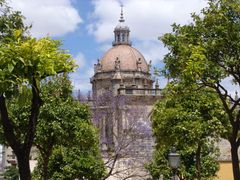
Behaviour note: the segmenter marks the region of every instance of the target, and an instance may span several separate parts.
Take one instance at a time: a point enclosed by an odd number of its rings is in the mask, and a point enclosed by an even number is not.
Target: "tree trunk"
[[[36,80],[33,76],[32,83],[32,96],[31,109],[31,113],[28,120],[28,124],[27,131],[24,132],[20,132],[25,135],[24,142],[21,142],[14,132],[14,131],[18,130],[13,121],[9,117],[7,106],[7,105],[4,94],[0,92],[0,110],[1,120],[3,128],[4,136],[6,139],[8,143],[13,150],[17,157],[20,176],[20,180],[31,180],[31,176],[29,162],[29,158],[30,152],[33,142],[36,130],[37,121],[39,113],[40,107],[42,103],[41,99],[39,95],[39,91]]]
[[[49,158],[51,156],[48,156],[44,158],[43,161],[43,178],[42,176],[43,180],[48,180],[49,178],[48,170]]]
[[[49,178],[49,170],[48,172],[49,161],[52,154],[53,149],[54,139],[49,140],[49,138],[47,143],[46,141],[42,147],[40,144],[36,143],[35,145],[38,149],[41,155],[42,161],[42,167],[41,165],[42,169],[40,170],[41,172],[41,178],[44,180],[48,180]],[[45,146],[45,144],[48,144],[48,146]]]
[[[21,180],[31,180],[31,174],[30,170],[29,159],[30,151],[28,152],[23,152],[21,151],[20,153],[16,153],[17,158],[18,162],[19,171],[20,177]]]
[[[199,143],[198,146],[196,153],[196,172],[197,170],[196,175],[197,180],[201,180],[201,146]]]
[[[231,147],[232,164],[232,165],[234,180],[239,180],[240,178],[239,164],[238,151],[238,144],[234,141],[230,141]]]

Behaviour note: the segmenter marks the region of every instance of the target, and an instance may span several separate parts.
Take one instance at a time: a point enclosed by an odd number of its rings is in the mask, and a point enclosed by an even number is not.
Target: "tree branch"
[[[14,151],[16,150],[16,152],[19,148],[20,143],[16,140],[16,137],[14,133],[14,127],[13,123],[10,118],[9,118],[7,109],[6,104],[5,98],[3,93],[1,94],[0,95],[0,105],[1,119],[3,127],[4,133],[4,135],[7,141]]]
[[[33,77],[32,82],[32,98],[31,109],[31,113],[29,117],[28,125],[28,129],[24,143],[25,148],[30,151],[35,135],[37,123],[37,119],[39,114],[40,107],[42,103],[40,96],[40,94],[35,77]]]
[[[116,163],[118,159],[119,154],[116,154],[113,161],[112,165],[109,172],[108,173],[103,179],[107,179],[110,175],[111,176],[114,169]]]

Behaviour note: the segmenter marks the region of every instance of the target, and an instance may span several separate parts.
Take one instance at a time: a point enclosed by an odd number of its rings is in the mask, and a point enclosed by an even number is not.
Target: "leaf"
[[[23,31],[20,29],[14,31],[14,35],[16,38],[20,37]]]
[[[8,71],[11,73],[13,71],[14,67],[12,64],[8,64]]]

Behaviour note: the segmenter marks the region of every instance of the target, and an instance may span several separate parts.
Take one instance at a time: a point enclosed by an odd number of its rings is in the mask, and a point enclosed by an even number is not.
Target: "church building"
[[[93,121],[100,130],[101,142],[101,147],[107,163],[108,161],[109,172],[113,171],[109,179],[123,179],[127,177],[130,179],[142,179],[148,177],[144,166],[151,158],[154,142],[152,137],[150,119],[149,115],[155,102],[161,98],[161,92],[157,81],[154,85],[154,80],[151,74],[151,61],[147,62],[143,55],[138,50],[132,46],[130,39],[130,29],[125,23],[122,9],[118,25],[114,28],[114,38],[112,46],[94,66],[94,74],[91,79],[93,96]],[[108,160],[112,158],[112,162]]]

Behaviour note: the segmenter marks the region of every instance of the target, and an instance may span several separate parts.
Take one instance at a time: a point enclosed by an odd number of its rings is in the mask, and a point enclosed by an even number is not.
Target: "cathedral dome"
[[[123,45],[118,45],[114,46],[107,51],[104,55],[100,62],[101,66],[101,70],[104,72],[110,71],[114,71],[118,69],[121,71],[137,71],[148,72],[149,67],[145,59],[141,53],[136,49],[129,45],[127,45],[121,44]]]
[[[94,64],[94,74],[91,80],[93,91],[94,96],[102,95],[104,93],[110,91],[114,93],[114,95],[123,94],[134,95],[138,95],[142,96],[147,94],[152,95],[153,80],[151,76],[151,60],[147,63],[143,55],[136,49],[132,45],[130,39],[130,29],[125,23],[123,16],[123,12],[121,7],[121,14],[118,25],[114,29],[114,37],[113,41],[112,46],[109,50],[105,52],[101,59],[98,59],[96,64]]]
[[[104,55],[101,60],[98,60],[98,63],[94,65],[95,73],[104,72],[109,72],[114,71],[118,72],[129,71],[136,71],[140,72],[149,73],[150,68],[151,66],[151,62],[147,63],[143,55],[136,49],[131,46],[130,37],[129,39],[130,34],[130,30],[128,26],[125,25],[125,21],[123,17],[123,12],[121,8],[121,15],[119,20],[119,24],[115,27],[114,32],[114,40],[112,44],[114,46],[108,50]]]

